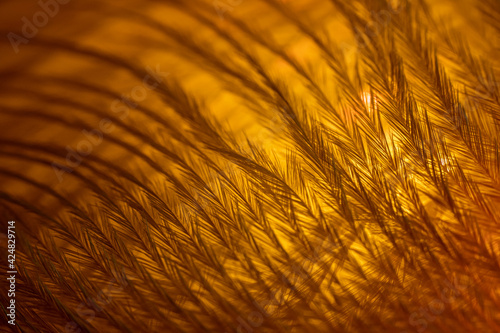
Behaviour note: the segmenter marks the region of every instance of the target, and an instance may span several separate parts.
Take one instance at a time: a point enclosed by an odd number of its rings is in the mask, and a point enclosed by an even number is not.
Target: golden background
[[[9,220],[16,220],[16,331],[26,332],[500,332],[500,231],[499,85],[500,9],[499,1],[341,0],[100,1],[71,0],[66,3],[47,1],[8,1],[0,3],[0,56],[0,214],[3,233]],[[28,31],[23,16],[37,31]],[[1,292],[0,300],[7,305],[6,292]]]

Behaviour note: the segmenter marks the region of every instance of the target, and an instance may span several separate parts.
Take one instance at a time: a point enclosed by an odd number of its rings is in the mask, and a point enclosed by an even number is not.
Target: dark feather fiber
[[[496,0],[427,1],[423,0],[233,0],[84,2],[74,0],[62,5],[31,38],[23,30],[23,15],[29,20],[43,8],[26,0],[2,3],[0,82],[0,224],[6,233],[8,220],[16,220],[16,326],[5,324],[5,332],[314,332],[500,332],[500,80],[500,3]],[[2,319],[6,321],[7,285],[2,277]],[[7,258],[7,240],[2,237],[1,248]],[[1,260],[2,273],[9,269],[6,260]],[[12,43],[12,33],[25,41]]]

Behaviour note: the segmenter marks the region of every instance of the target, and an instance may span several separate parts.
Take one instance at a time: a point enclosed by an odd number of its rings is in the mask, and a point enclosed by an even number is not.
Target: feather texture
[[[286,0],[144,1],[129,0],[120,2],[40,2],[35,9],[23,2],[2,4],[5,12],[25,14],[35,33],[11,18],[0,25],[5,64],[0,66],[0,152],[0,211],[2,230],[7,230],[7,221],[16,220],[17,310],[15,332],[500,332],[500,209],[500,156],[499,149],[500,93],[496,78],[498,74],[500,5],[497,1],[353,0]],[[46,12],[47,24],[40,24],[40,12]],[[1,293],[2,304],[9,303],[5,292]]]

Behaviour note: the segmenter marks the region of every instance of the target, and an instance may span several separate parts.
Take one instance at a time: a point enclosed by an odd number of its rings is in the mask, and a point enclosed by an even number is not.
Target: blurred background
[[[21,274],[19,299],[31,302],[30,309],[19,310],[19,320],[29,332],[78,332],[70,323],[71,315],[59,315],[60,304],[51,299],[35,281],[38,276],[68,309],[75,309],[86,298],[78,283],[87,287],[90,295],[110,279],[99,270],[58,227],[75,223],[65,231],[85,240],[85,222],[96,221],[96,229],[112,240],[142,232],[139,223],[126,225],[112,208],[114,202],[131,221],[145,211],[154,210],[149,189],[175,209],[187,226],[198,218],[207,223],[197,204],[206,199],[191,171],[195,170],[214,192],[234,193],[211,180],[225,174],[248,186],[242,168],[220,156],[239,150],[250,156],[260,156],[251,149],[253,144],[284,166],[288,163],[296,139],[287,124],[284,101],[324,124],[334,142],[340,126],[326,110],[335,107],[351,131],[351,123],[374,120],[373,112],[385,97],[372,92],[377,84],[376,74],[389,68],[375,69],[373,63],[390,63],[392,46],[400,52],[419,112],[430,103],[430,118],[443,127],[429,94],[437,90],[420,82],[418,63],[410,55],[412,40],[430,38],[435,56],[462,98],[481,98],[482,107],[497,111],[497,56],[500,50],[498,16],[487,7],[499,5],[493,0],[481,4],[474,0],[405,1],[276,0],[144,1],[21,0],[0,2],[0,214],[2,230],[10,218],[19,222],[19,264],[27,269]],[[146,302],[155,291],[146,287],[133,291],[121,289],[105,311],[97,311],[91,322],[77,321],[82,332],[143,331],[176,331],[186,323],[176,318],[181,314],[152,301],[151,306],[180,326],[174,329],[155,317],[147,320],[150,310],[136,299]],[[381,317],[373,331],[383,331],[394,320],[394,332],[408,328],[408,315],[421,305],[407,302],[400,308],[380,309]],[[327,318],[340,326],[323,327],[317,318],[294,328],[297,333],[309,328],[361,331],[367,328],[345,313]],[[313,202],[312,215],[322,210],[326,216],[338,214],[326,189],[315,191],[299,184],[296,189]],[[456,225],[451,208],[431,198],[442,194],[437,191],[422,200],[431,219]],[[196,317],[209,332],[219,328],[236,331],[233,313],[215,320],[216,305]],[[493,62],[491,75],[484,74],[487,68],[457,61],[460,45],[456,35],[466,41],[471,55]],[[152,254],[133,243],[130,251],[153,277],[168,284],[163,274],[148,266],[159,263]],[[287,236],[289,226],[279,229],[281,212],[269,209],[269,220],[288,251],[302,246],[295,238]],[[41,268],[29,246],[42,246],[46,257],[68,275],[60,280]],[[415,300],[420,287],[426,290],[425,299],[432,299],[432,283],[415,278],[405,282],[406,290],[413,289]],[[468,319],[465,310],[428,329],[435,332]],[[479,120],[487,137],[496,135],[496,121],[491,114]],[[361,309],[378,303],[367,294],[354,310],[344,310],[356,317],[366,315]],[[262,199],[264,210],[273,203],[261,188],[248,197],[249,206]],[[389,118],[379,125],[386,130],[389,144],[400,145]],[[344,237],[357,252],[366,254],[363,237],[357,239],[348,233]],[[254,295],[264,297],[252,277],[244,276],[240,282]],[[307,237],[318,232],[305,211],[299,211]],[[470,80],[464,73],[472,67],[487,81]],[[496,304],[499,298],[498,290],[488,292],[487,305]],[[288,323],[294,320],[292,309],[275,316]],[[409,19],[417,37],[412,39],[403,33]],[[208,216],[217,217],[223,215],[210,200]],[[70,264],[66,265],[53,251],[57,248],[64,252]],[[498,328],[498,311],[492,311],[490,325]],[[485,187],[483,191],[497,201],[496,188]],[[181,200],[185,186],[193,194],[192,200]],[[380,41],[378,51],[368,42],[368,35]],[[203,331],[199,326],[186,324],[185,332]],[[202,306],[193,301],[184,306],[187,312]],[[228,293],[228,304],[237,303],[239,295]],[[123,260],[130,271],[141,265]],[[374,237],[380,232],[375,225],[368,234]],[[238,269],[228,270],[228,276],[238,276]],[[261,330],[280,331],[271,324]],[[309,164],[300,169],[309,177]],[[346,269],[343,276],[352,276],[354,270]],[[420,191],[428,187],[422,182],[416,185]],[[398,195],[404,196],[408,189],[401,187]],[[496,282],[498,271],[487,278]],[[369,54],[381,57],[371,63]],[[245,209],[242,220],[251,220]],[[483,180],[479,171],[471,176]],[[361,214],[358,221],[371,219]],[[166,220],[151,213],[152,219]],[[228,258],[223,250],[218,258]],[[361,200],[353,194],[348,200]],[[73,289],[63,285],[65,278]],[[231,200],[220,205],[231,207]],[[58,310],[48,308],[50,301]],[[164,288],[175,291],[173,284]],[[473,331],[475,322],[466,329]],[[448,138],[453,151],[453,139]]]

